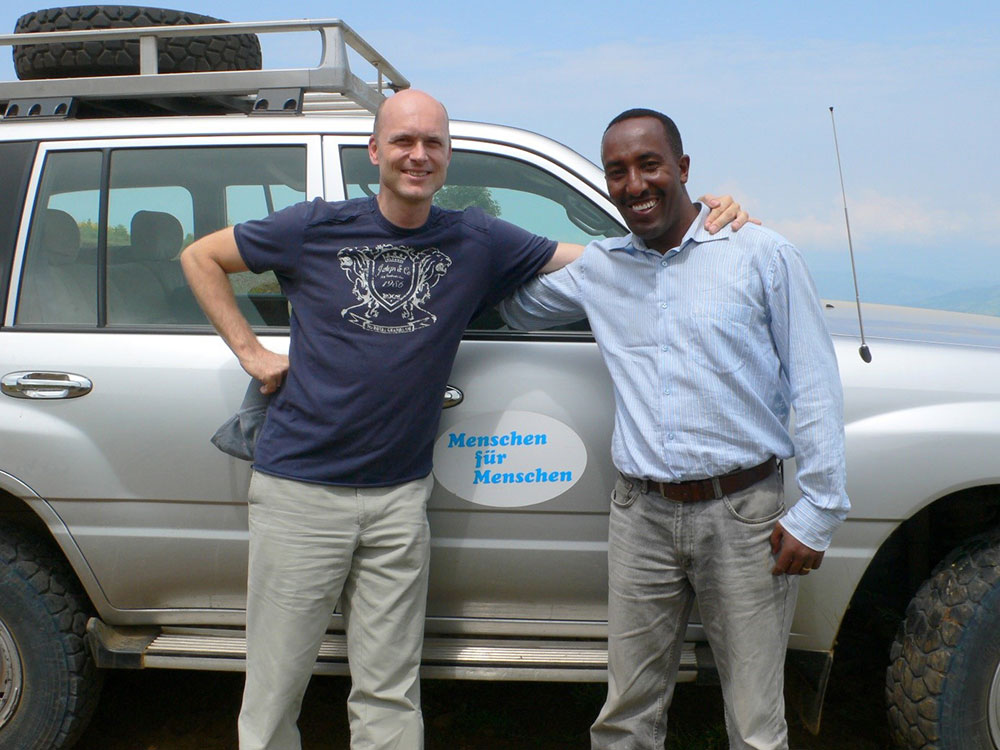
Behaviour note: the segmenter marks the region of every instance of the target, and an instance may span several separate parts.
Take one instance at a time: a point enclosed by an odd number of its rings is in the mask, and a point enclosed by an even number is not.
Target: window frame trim
[[[542,170],[593,202],[622,228],[624,236],[629,231],[616,208],[606,194],[595,188],[593,184],[565,166],[543,154],[513,145],[496,141],[458,137],[452,139],[452,150],[509,158],[533,166]],[[369,137],[351,136],[325,136],[324,141],[329,141],[329,148],[336,151],[336,160],[328,157],[326,161],[339,167],[339,183],[340,195],[346,198],[348,188],[341,153],[345,147],[367,147]]]

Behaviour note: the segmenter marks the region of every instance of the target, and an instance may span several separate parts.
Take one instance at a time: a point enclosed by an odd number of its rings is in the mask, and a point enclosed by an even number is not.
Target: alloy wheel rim
[[[21,661],[18,649],[10,632],[4,623],[0,620],[0,728],[7,724],[16,711],[22,693],[23,679]]]
[[[988,715],[989,727],[993,748],[1000,748],[1000,663],[997,664],[988,696]]]

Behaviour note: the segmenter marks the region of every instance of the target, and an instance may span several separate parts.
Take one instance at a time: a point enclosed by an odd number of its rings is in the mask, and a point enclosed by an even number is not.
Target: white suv
[[[177,255],[194,238],[304,199],[339,200],[373,193],[379,179],[365,152],[373,108],[388,89],[408,86],[406,80],[342,22],[318,21],[50,34],[53,21],[30,14],[39,38],[32,53],[24,35],[0,37],[0,45],[17,44],[33,79],[0,84],[0,598],[0,748],[70,747],[97,700],[100,667],[243,668],[248,464],[215,450],[208,438],[239,404],[248,380],[198,309],[181,276]],[[863,312],[874,361],[860,361],[853,305],[831,301],[826,307],[844,381],[851,513],[819,571],[803,580],[787,665],[807,724],[816,729],[840,623],[852,601],[911,602],[887,664],[890,714],[897,740],[909,747],[1000,747],[1000,373],[1000,319],[870,305]],[[604,680],[608,495],[616,474],[609,457],[613,406],[609,381],[587,325],[537,334],[508,331],[493,310],[472,321],[459,352],[444,403],[434,461],[437,486],[429,507],[433,544],[424,676],[526,680]],[[454,158],[438,201],[449,207],[476,205],[541,235],[581,243],[625,232],[596,166],[546,137],[499,126],[453,121]],[[219,37],[292,30],[319,32],[326,52],[318,68],[157,74],[157,39],[173,35],[189,53],[198,34]],[[289,310],[273,277],[245,274],[232,279],[239,303],[270,349],[286,350]],[[119,45],[136,70],[111,77],[48,78],[47,59],[70,45]],[[696,614],[689,627],[681,680],[712,679],[712,661]],[[316,673],[347,672],[340,618],[333,614]],[[346,44],[374,65],[379,82],[365,85],[347,67]]]

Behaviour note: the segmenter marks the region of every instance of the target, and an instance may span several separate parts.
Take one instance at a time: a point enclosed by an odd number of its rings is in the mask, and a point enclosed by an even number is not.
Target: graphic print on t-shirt
[[[343,309],[341,313],[348,321],[368,331],[387,334],[407,333],[432,325],[438,318],[422,306],[430,299],[432,289],[447,272],[453,261],[437,248],[417,250],[406,246],[384,244],[373,247],[342,248],[338,253],[340,265],[352,285],[352,291],[360,304]]]

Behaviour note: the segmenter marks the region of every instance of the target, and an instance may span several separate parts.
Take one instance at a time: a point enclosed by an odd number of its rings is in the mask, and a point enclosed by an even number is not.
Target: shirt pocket
[[[722,374],[735,372],[746,364],[750,343],[749,327],[752,315],[752,308],[738,303],[714,303],[693,308],[689,314],[691,357],[698,364],[716,373]]]

